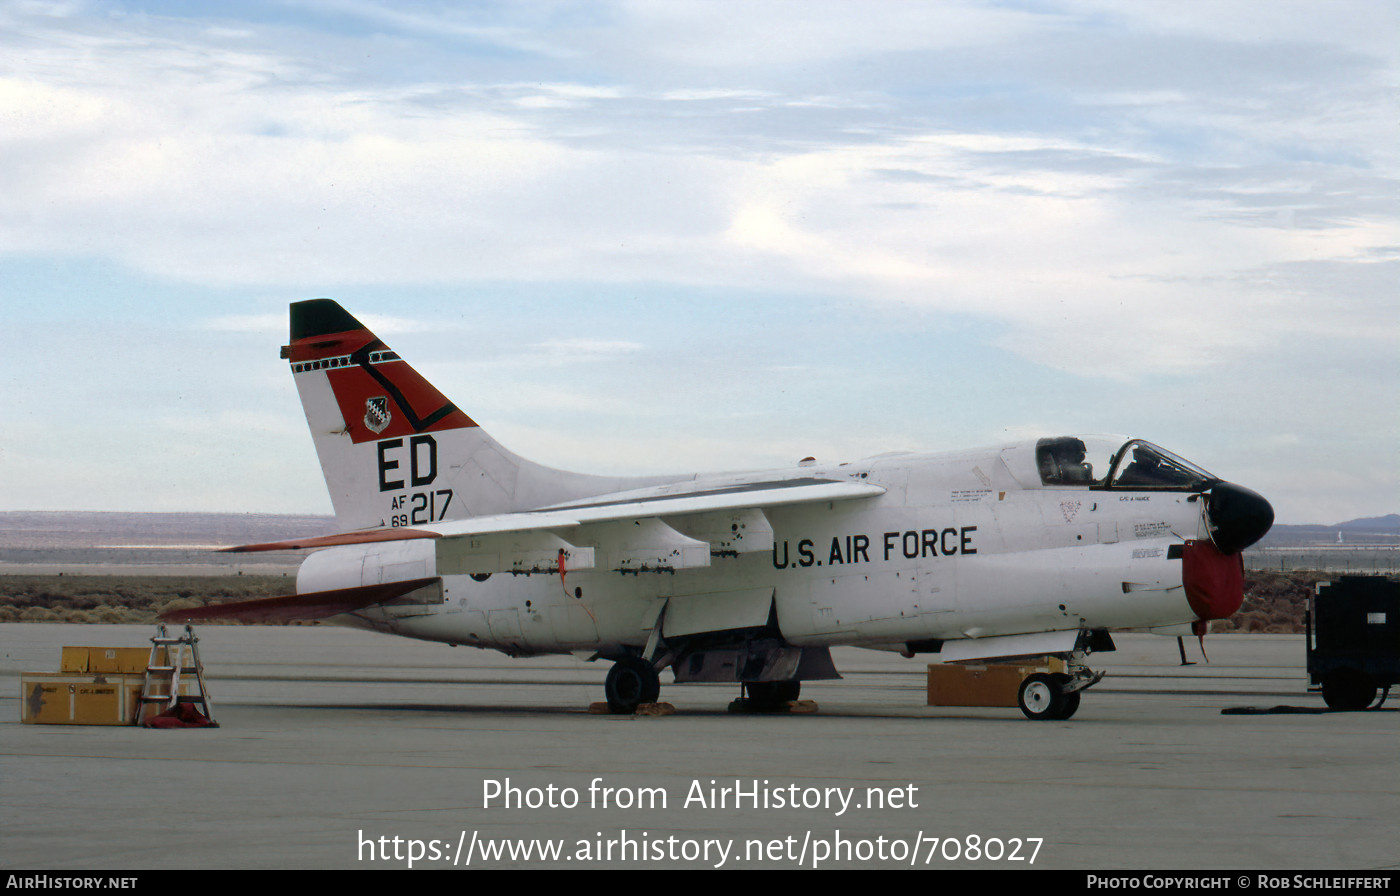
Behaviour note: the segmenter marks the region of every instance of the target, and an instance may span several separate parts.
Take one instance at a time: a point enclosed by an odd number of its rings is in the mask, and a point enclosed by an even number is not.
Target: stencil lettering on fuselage
[[[878,563],[976,554],[975,537],[977,526],[949,527],[883,532],[877,541],[865,534],[836,535],[828,539],[775,540],[772,550],[772,562],[775,569],[807,569],[817,567],[843,567],[874,562]]]

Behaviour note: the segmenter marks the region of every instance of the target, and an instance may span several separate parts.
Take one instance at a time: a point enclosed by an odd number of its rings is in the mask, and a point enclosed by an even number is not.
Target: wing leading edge
[[[626,573],[708,566],[712,557],[771,550],[774,536],[763,511],[776,507],[877,497],[886,491],[881,486],[847,481],[795,479],[692,490],[684,493],[623,494],[599,496],[572,505],[411,527],[384,528],[226,548],[233,552],[276,551],[385,543],[385,547],[417,540],[432,539],[436,576],[381,584],[348,587],[163,613],[165,621],[192,622],[218,620],[269,623],[326,618],[394,600],[440,581],[437,576],[502,572],[543,573],[600,568]]]
[[[886,489],[868,483],[810,478],[736,484],[679,493],[624,493],[600,496],[565,506],[408,527],[375,529],[224,549],[231,551],[272,551],[434,539],[438,575],[501,573],[557,572],[562,562],[570,570],[598,568],[629,572],[709,566],[710,557],[771,550],[774,538],[763,511],[776,507],[877,497]]]

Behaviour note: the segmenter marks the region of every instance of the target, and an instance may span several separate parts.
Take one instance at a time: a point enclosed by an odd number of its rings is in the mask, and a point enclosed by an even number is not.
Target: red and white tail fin
[[[291,342],[281,353],[290,363],[341,529],[406,526],[537,508],[593,495],[650,484],[658,480],[626,480],[562,472],[531,463],[506,450],[339,304],[327,298],[291,304]]]

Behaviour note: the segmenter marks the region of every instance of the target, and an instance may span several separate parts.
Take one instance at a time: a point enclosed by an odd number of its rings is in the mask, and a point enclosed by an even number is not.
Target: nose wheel
[[[1018,693],[1018,705],[1025,716],[1032,720],[1068,720],[1078,711],[1082,691],[1101,680],[1104,672],[1094,673],[1083,667],[1075,667],[1072,674],[1058,673],[1035,673],[1024,679]]]
[[[1080,698],[1078,691],[1064,693],[1063,686],[1069,682],[1069,676],[1060,673],[1050,674],[1037,673],[1027,677],[1021,685],[1018,696],[1018,703],[1024,715],[1031,720],[1064,720],[1070,718],[1078,709]]]

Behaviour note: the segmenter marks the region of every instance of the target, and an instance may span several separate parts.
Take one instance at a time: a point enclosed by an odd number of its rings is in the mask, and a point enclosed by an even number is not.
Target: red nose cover
[[[1210,541],[1186,541],[1183,554],[1183,583],[1189,604],[1200,620],[1222,619],[1232,616],[1242,605],[1244,595],[1243,578],[1243,563],[1241,554],[1228,555],[1221,553]]]

